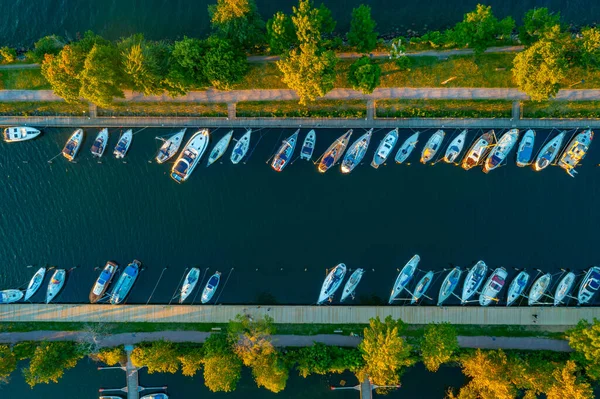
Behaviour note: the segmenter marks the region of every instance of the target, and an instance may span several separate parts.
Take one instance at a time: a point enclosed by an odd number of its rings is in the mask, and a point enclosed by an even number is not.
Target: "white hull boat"
[[[433,271],[429,271],[420,279],[416,286],[411,298],[411,305],[417,302],[424,296],[432,282],[434,275]]]
[[[574,273],[568,272],[559,282],[555,291],[554,300],[554,306],[558,306],[558,305],[562,304],[565,299],[570,293],[574,285],[576,277]]]
[[[52,276],[48,285],[46,296],[46,301],[45,299],[46,304],[50,303],[60,292],[64,285],[66,277],[66,271],[63,269],[57,269]]]
[[[465,279],[463,284],[463,288],[461,300],[461,304],[467,303],[471,298],[479,289],[483,282],[487,273],[488,268],[484,261],[480,261],[470,269]]]
[[[386,135],[380,143],[373,157],[371,164],[372,167],[377,169],[380,165],[384,164],[391,153],[396,144],[398,140],[398,129],[394,129],[386,134]]]
[[[92,155],[99,158],[103,156],[108,142],[109,136],[107,128],[102,128],[96,137],[92,146],[91,151]]]
[[[96,303],[103,298],[110,285],[115,274],[119,266],[114,262],[110,261],[106,263],[106,264],[96,281],[89,295],[90,304]]]
[[[530,277],[529,273],[525,272],[526,271],[521,271],[512,281],[508,289],[507,301],[506,306],[510,306],[524,293],[529,281]]]
[[[122,303],[126,299],[129,294],[139,275],[141,266],[141,262],[137,260],[133,260],[123,271],[119,278],[112,289],[111,294],[110,303],[113,305],[117,305]]]
[[[458,157],[463,150],[468,130],[464,129],[460,134],[453,139],[446,150],[444,158],[444,162],[449,163],[455,163]]]
[[[284,140],[282,144],[278,150],[272,161],[271,166],[275,171],[280,172],[285,168],[290,161],[293,155],[296,145],[298,138],[298,134],[300,130],[299,128],[293,135]]]
[[[125,157],[130,147],[132,141],[133,135],[132,130],[128,129],[123,133],[114,149],[113,154],[117,159],[121,159]]]
[[[554,162],[559,153],[566,132],[563,131],[547,143],[539,152],[533,165],[533,169],[536,171],[541,171]]]
[[[530,129],[525,132],[520,141],[517,152],[516,163],[518,167],[524,167],[530,165],[533,154],[533,150],[535,142],[535,131]]]
[[[187,298],[193,291],[197,284],[199,280],[200,274],[200,268],[191,268],[187,274],[184,281],[183,285],[181,289],[181,295],[180,293],[179,303],[183,303]]]
[[[494,142],[494,131],[492,130],[488,132],[483,134],[478,138],[475,141],[465,155],[462,161],[462,165],[461,165],[464,170],[469,170],[474,167],[480,164],[480,162],[484,159]]]
[[[24,295],[22,291],[15,289],[10,289],[6,290],[0,291],[0,304],[8,304],[16,302],[22,299]]]
[[[581,305],[590,303],[593,298],[600,288],[600,267],[594,266],[589,269],[585,276],[582,280],[579,290],[578,295],[578,304]]]
[[[558,162],[558,166],[562,168],[573,178],[577,172],[575,169],[586,155],[594,135],[593,131],[589,129],[576,135],[566,147]]]
[[[233,149],[230,157],[232,164],[237,164],[244,158],[248,151],[250,143],[251,137],[252,129],[248,129],[244,135],[238,140]]]
[[[172,158],[178,151],[182,144],[185,133],[187,129],[185,128],[170,137],[166,140],[164,142],[160,148],[156,156],[156,160],[158,164],[162,164]]]
[[[550,286],[552,278],[552,275],[549,273],[547,273],[538,278],[533,284],[530,290],[528,300],[528,305],[531,306],[539,303],[544,294],[546,293]]]
[[[345,134],[341,136],[335,141],[329,147],[322,156],[318,166],[318,170],[320,173],[324,173],[337,163],[344,153],[353,132],[350,128]]]
[[[169,397],[167,394],[161,393],[154,393],[156,394],[152,394],[146,395],[140,398],[141,399],[169,399]]]
[[[486,160],[483,167],[483,171],[486,173],[499,167],[504,161],[517,142],[519,135],[519,129],[512,129],[502,135],[495,147],[491,151]]]
[[[345,276],[347,269],[345,264],[340,263],[331,270],[326,277],[323,283],[317,303],[319,305],[327,300],[332,297],[340,286]]]
[[[72,162],[75,158],[81,146],[84,137],[84,133],[82,129],[77,129],[70,137],[62,151],[62,155],[69,161]]]
[[[208,146],[210,137],[208,129],[202,129],[194,134],[187,143],[182,152],[173,165],[171,172],[171,176],[176,182],[181,183],[187,180],[201,159]]]
[[[219,140],[212,150],[208,158],[207,167],[211,165],[223,156],[227,149],[230,143],[233,136],[233,129],[224,136]]]
[[[341,173],[346,174],[352,172],[355,167],[360,164],[366,153],[368,149],[372,135],[373,129],[370,129],[368,132],[361,136],[350,146],[343,159],[341,166]]]
[[[498,301],[497,296],[504,286],[506,281],[507,273],[505,268],[501,267],[494,270],[494,271],[485,284],[479,297],[479,302],[481,306],[487,306],[493,301]]]
[[[414,255],[406,264],[402,269],[397,277],[389,299],[388,304],[392,304],[399,294],[405,289],[412,279],[416,269],[420,260],[420,255]]]
[[[310,160],[312,157],[316,143],[316,134],[315,130],[310,130],[304,140],[303,143],[300,154],[300,158],[306,160]]]
[[[442,130],[438,130],[432,135],[426,143],[422,151],[420,162],[424,164],[428,162],[433,159],[440,148],[442,144],[443,140],[445,136],[445,132]]]
[[[416,132],[404,141],[398,150],[395,156],[395,163],[401,164],[406,161],[413,151],[417,145],[420,132]]]
[[[210,301],[214,295],[217,289],[220,282],[221,273],[217,271],[217,272],[210,277],[202,293],[201,299],[201,303],[204,304]]]
[[[448,274],[445,278],[442,284],[439,293],[437,306],[441,306],[448,297],[453,294],[459,283],[462,272],[461,267],[454,267]]]
[[[30,281],[26,290],[24,300],[26,301],[30,299],[38,290],[43,282],[46,272],[46,268],[42,267],[42,268],[38,269]]]
[[[23,141],[30,140],[36,137],[41,133],[40,130],[31,127],[22,126],[18,127],[8,127],[3,130],[3,137],[4,141],[8,143],[13,142],[19,142]]]
[[[358,284],[361,280],[363,275],[366,272],[361,268],[357,268],[352,274],[346,283],[342,292],[341,298],[340,302],[344,302],[350,295],[354,299],[354,293]]]

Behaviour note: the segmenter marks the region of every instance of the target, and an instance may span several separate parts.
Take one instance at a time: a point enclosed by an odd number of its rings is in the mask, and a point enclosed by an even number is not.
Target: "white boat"
[[[22,126],[17,127],[8,127],[3,130],[3,138],[5,142],[17,142],[24,141],[32,139],[36,137],[41,133],[40,130],[30,127]]]
[[[535,141],[535,130],[528,129],[522,137],[518,147],[517,152],[516,163],[518,167],[524,167],[530,164],[532,158]]]
[[[463,150],[468,130],[464,129],[462,132],[453,139],[446,150],[444,158],[444,162],[449,163],[454,163],[462,151]]]
[[[530,290],[528,300],[528,305],[530,306],[534,305],[539,302],[542,297],[550,287],[552,276],[550,273],[547,273],[538,278],[533,284]]]
[[[484,285],[481,293],[479,297],[479,302],[481,306],[487,306],[493,301],[498,301],[497,296],[504,286],[506,281],[507,273],[506,268],[500,267],[502,268],[496,268],[490,276]]]
[[[171,176],[177,183],[185,182],[189,177],[202,157],[209,143],[209,129],[201,129],[192,136],[175,162],[171,171]]]
[[[521,271],[512,281],[508,289],[507,301],[506,306],[510,306],[524,293],[530,278],[530,274],[525,271]]]
[[[53,274],[48,285],[45,302],[47,304],[53,300],[60,292],[64,285],[66,277],[66,271],[63,269],[57,269]]]
[[[589,269],[585,276],[582,280],[579,290],[578,295],[578,305],[589,304],[593,298],[600,288],[600,267],[594,266]]]
[[[575,169],[586,155],[594,135],[593,131],[589,129],[576,135],[565,148],[558,162],[558,166],[562,168],[572,177],[578,172]]]
[[[350,128],[348,131],[333,142],[323,154],[320,161],[318,166],[318,170],[320,173],[324,173],[337,163],[344,153],[353,132]]]
[[[398,150],[395,156],[395,163],[401,164],[406,161],[406,159],[410,156],[417,144],[420,132],[416,132],[404,141]]]
[[[178,151],[182,144],[185,133],[187,129],[184,128],[170,137],[164,141],[157,154],[155,158],[158,164],[162,164],[172,158]]]
[[[24,294],[21,290],[13,289],[10,289],[6,290],[0,291],[0,304],[8,304],[16,302],[22,299]]]
[[[105,151],[108,142],[109,136],[107,128],[102,128],[96,137],[92,145],[91,150],[92,155],[96,157],[102,157]]]
[[[237,164],[243,159],[247,152],[249,148],[251,137],[252,129],[247,129],[246,133],[238,140],[233,149],[231,155],[230,159],[233,164]]]
[[[99,276],[96,280],[90,292],[89,297],[90,303],[96,303],[103,298],[111,283],[114,276],[118,269],[118,265],[114,262],[108,261]]]
[[[395,282],[389,299],[388,304],[392,304],[399,294],[405,289],[412,279],[416,269],[420,260],[420,255],[414,255],[405,265],[399,273]]]
[[[443,302],[454,292],[459,283],[462,271],[459,267],[454,267],[448,274],[445,278],[440,288],[437,305],[442,307]]]
[[[499,139],[497,144],[492,149],[485,162],[482,170],[486,173],[500,166],[504,161],[517,142],[519,135],[519,129],[512,129],[507,132]]]
[[[368,149],[372,135],[373,129],[370,129],[369,131],[358,138],[348,149],[343,159],[341,166],[341,172],[345,174],[352,172],[355,167],[360,164],[366,153]]]
[[[354,292],[362,277],[365,272],[362,268],[357,268],[352,274],[346,283],[342,292],[341,298],[340,302],[344,302],[345,299],[349,296],[354,297]]]
[[[283,141],[280,147],[273,158],[271,166],[275,171],[280,172],[285,168],[290,161],[293,155],[297,141],[300,128],[294,134]]]
[[[146,395],[140,398],[141,399],[169,399],[169,397],[167,394],[161,393],[156,393],[152,394]]]
[[[26,290],[24,300],[26,301],[30,299],[38,290],[43,282],[45,275],[46,271],[46,267],[39,268],[30,281]]]
[[[123,398],[119,396],[115,396],[111,395],[109,396],[100,396],[99,399],[123,399]]]
[[[347,269],[345,264],[340,263],[331,270],[326,277],[323,283],[317,303],[318,305],[321,304],[333,296],[337,290],[340,286],[345,276]]]
[[[310,160],[312,157],[316,143],[316,134],[315,130],[310,130],[304,140],[303,143],[300,154],[300,159]]]
[[[118,159],[121,159],[125,157],[130,147],[132,141],[133,135],[132,130],[128,128],[121,136],[113,152],[114,156]]]
[[[221,273],[217,271],[217,272],[210,277],[202,293],[201,298],[201,303],[204,304],[210,301],[214,295],[217,289],[220,282]]]
[[[81,146],[84,137],[84,133],[82,129],[76,129],[70,137],[62,150],[62,154],[68,161],[72,162],[76,156]]]
[[[179,303],[183,303],[187,298],[193,291],[199,280],[200,274],[200,268],[191,268],[187,274],[184,281],[183,285],[181,289],[181,295],[180,293]]]
[[[429,271],[420,279],[415,288],[412,294],[411,300],[411,304],[418,302],[422,296],[424,296],[432,282],[434,274],[433,271]]]
[[[372,167],[377,169],[381,165],[386,162],[387,159],[391,153],[396,144],[398,140],[398,129],[396,128],[385,135],[383,139],[380,143],[373,157],[371,164]]]
[[[463,288],[461,300],[461,303],[464,304],[478,291],[484,280],[487,273],[488,266],[482,261],[479,262],[469,270],[463,284]]]
[[[540,171],[542,170],[554,162],[560,151],[564,137],[567,132],[563,131],[551,140],[545,145],[542,148],[539,152],[533,165],[533,169],[536,171]]]
[[[483,134],[478,138],[475,141],[471,146],[465,155],[462,161],[461,165],[464,170],[468,170],[480,164],[480,162],[484,159],[494,142],[494,131],[492,130]]]
[[[221,138],[216,144],[213,148],[208,158],[207,167],[211,165],[223,156],[227,149],[230,143],[233,136],[233,130],[231,130]]]
[[[432,135],[426,143],[422,151],[420,162],[424,164],[428,162],[434,158],[437,152],[440,148],[442,144],[443,140],[445,136],[445,132],[442,130],[438,130]]]
[[[561,304],[565,298],[569,295],[574,285],[576,277],[574,273],[568,272],[559,282],[555,291],[554,300],[554,306]]]

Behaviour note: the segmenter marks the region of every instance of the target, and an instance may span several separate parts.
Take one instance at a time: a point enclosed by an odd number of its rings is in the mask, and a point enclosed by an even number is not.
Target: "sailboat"
[[[221,273],[217,271],[217,272],[210,277],[202,293],[201,298],[201,303],[203,304],[207,303],[211,300],[215,293],[217,289],[220,282]]]
[[[179,301],[180,304],[184,302],[194,289],[198,282],[200,275],[200,268],[191,268],[189,272],[188,272],[186,276],[183,284],[181,290]]]
[[[465,129],[453,139],[446,150],[444,158],[444,162],[449,163],[454,163],[462,151],[464,147],[467,131],[469,130]]]
[[[326,277],[323,283],[317,303],[318,305],[321,304],[333,296],[341,284],[345,276],[347,269],[345,264],[340,263],[331,270]]]
[[[26,290],[24,300],[26,301],[30,299],[38,290],[43,282],[45,275],[46,271],[46,267],[39,268],[30,281]]]
[[[568,272],[559,282],[555,291],[554,300],[554,306],[562,304],[563,300],[568,296],[572,289],[574,285],[576,277],[574,273]]]
[[[66,277],[66,271],[63,269],[57,269],[53,274],[48,285],[46,296],[46,304],[50,303],[60,292],[64,285]]]
[[[415,288],[412,294],[411,300],[411,304],[418,302],[422,296],[424,296],[432,282],[434,274],[433,271],[429,271],[420,279]]]
[[[357,268],[352,274],[346,283],[343,290],[340,302],[344,302],[345,299],[349,296],[354,296],[355,289],[361,280],[363,275],[366,272],[361,268]]]
[[[566,147],[561,156],[558,162],[558,166],[562,168],[573,178],[577,172],[575,169],[586,155],[594,135],[590,128],[586,130],[576,135]]]
[[[120,138],[113,152],[114,156],[118,159],[121,159],[125,157],[130,147],[132,140],[133,135],[131,129],[127,129]]]
[[[521,271],[512,281],[508,289],[508,293],[506,306],[512,305],[524,292],[531,276],[525,271]]]
[[[475,141],[467,152],[465,156],[462,161],[462,167],[464,170],[468,170],[478,165],[484,159],[494,142],[494,131],[492,130],[488,132],[483,134]]]
[[[533,284],[531,288],[529,293],[528,304],[530,306],[534,305],[539,302],[542,297],[546,292],[549,289],[552,278],[552,275],[549,273],[547,273],[538,278]]]
[[[484,285],[481,293],[479,297],[479,302],[481,306],[487,306],[493,301],[497,301],[497,296],[504,286],[506,281],[507,273],[506,268],[501,267],[494,270]]]
[[[182,152],[176,160],[171,170],[171,178],[179,183],[185,182],[189,178],[208,146],[209,140],[209,133],[208,129],[202,129],[195,133],[188,141]]]
[[[518,167],[524,167],[530,164],[533,153],[533,151],[535,140],[535,135],[536,135],[534,130],[529,129],[525,133],[521,139],[520,143],[518,147],[517,154],[516,163]]]
[[[330,168],[337,163],[342,156],[347,146],[353,131],[354,130],[350,129],[345,134],[341,136],[333,143],[329,147],[322,156],[317,170],[321,173],[324,173]]]
[[[232,164],[238,164],[244,157],[246,155],[250,145],[252,129],[247,129],[246,133],[238,140],[233,149],[230,157]]]
[[[560,150],[566,131],[563,131],[547,143],[539,152],[533,165],[533,169],[536,171],[541,171],[554,162]]]
[[[289,162],[293,154],[296,144],[298,136],[300,129],[298,129],[293,135],[284,140],[273,159],[271,166],[276,172],[281,172]]]
[[[389,131],[380,143],[373,157],[371,164],[372,167],[377,169],[381,165],[386,162],[386,161],[396,144],[398,140],[398,129],[396,129]]]
[[[104,154],[109,137],[107,128],[102,128],[96,137],[93,144],[91,148],[91,152],[93,156],[100,158]]]
[[[476,293],[482,284],[487,272],[488,268],[484,261],[480,261],[470,269],[465,279],[463,284],[463,288],[461,300],[461,304],[467,303],[472,296]]]
[[[316,143],[316,134],[315,130],[310,130],[304,140],[303,143],[300,154],[300,159],[310,160],[312,157]]]
[[[235,131],[231,130],[221,138],[216,144],[213,148],[208,158],[207,167],[211,165],[223,156],[227,149],[231,141],[234,132]]]
[[[184,136],[187,129],[185,128],[174,134],[166,140],[164,142],[160,148],[156,156],[156,160],[158,164],[162,164],[172,158],[178,151],[183,141]]]
[[[578,295],[578,304],[581,305],[590,303],[593,298],[600,288],[600,267],[594,266],[589,269],[585,276],[582,280],[579,290]]]
[[[486,160],[483,167],[483,171],[486,173],[500,166],[504,161],[510,152],[517,142],[519,135],[519,129],[512,129],[502,135],[502,136],[495,147],[491,151]]]
[[[434,158],[442,143],[446,133],[442,130],[438,130],[432,135],[426,143],[422,151],[420,162],[424,164],[428,162]]]
[[[399,273],[395,282],[389,299],[388,304],[392,304],[397,297],[407,286],[412,279],[416,269],[420,260],[420,255],[414,255],[405,265]]]
[[[70,137],[62,151],[62,155],[69,161],[72,162],[75,158],[81,146],[84,137],[84,133],[82,129],[76,129]]]
[[[398,150],[395,156],[395,163],[401,164],[406,161],[406,159],[410,156],[417,144],[420,132],[416,132],[405,140]]]
[[[437,306],[442,306],[443,302],[454,292],[459,283],[462,272],[461,267],[454,267],[448,274],[445,278],[442,284],[439,293]]]
[[[360,137],[350,146],[343,159],[341,166],[341,173],[347,174],[351,172],[361,162],[365,155],[369,146],[373,130],[371,129]]]

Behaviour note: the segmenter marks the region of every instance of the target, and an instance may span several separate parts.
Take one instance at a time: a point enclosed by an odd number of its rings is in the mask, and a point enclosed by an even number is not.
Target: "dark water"
[[[3,45],[18,46],[29,46],[43,35],[56,34],[73,39],[80,33],[90,29],[111,39],[115,39],[135,33],[143,33],[150,39],[175,39],[184,36],[205,36],[210,29],[207,5],[216,3],[216,0],[99,0],[95,1],[79,0],[2,0],[0,4],[0,37]],[[338,23],[338,32],[347,32],[349,25],[351,9],[363,3],[371,5],[380,33],[397,31],[403,34],[408,30],[422,32],[428,29],[443,29],[461,20],[464,13],[474,9],[479,0],[428,0],[419,2],[378,0],[327,0],[322,2],[329,7]],[[489,0],[484,3],[492,6],[498,17],[513,16],[518,22],[528,9],[543,6],[562,13],[564,23],[579,25],[596,23],[600,14],[600,3],[594,0]],[[297,0],[256,0],[257,6],[266,21],[277,11],[291,12],[292,6],[297,4]]]
[[[135,258],[143,262],[145,267],[127,302],[146,303],[162,272],[168,266],[150,302],[169,303],[186,268],[193,267],[224,272],[218,303],[265,303],[314,304],[327,269],[343,261],[351,270],[360,267],[368,270],[357,290],[357,303],[377,303],[377,298],[387,299],[398,269],[416,252],[421,256],[421,270],[441,270],[455,264],[466,267],[483,258],[490,267],[506,266],[512,278],[515,267],[557,272],[563,267],[580,271],[598,263],[596,230],[599,222],[597,207],[600,190],[598,162],[600,154],[594,144],[574,180],[555,166],[536,174],[529,168],[516,168],[513,153],[508,165],[485,175],[479,170],[464,171],[460,168],[440,163],[435,166],[418,164],[415,152],[410,166],[392,164],[374,170],[365,163],[348,176],[342,176],[337,167],[322,176],[312,163],[299,160],[277,174],[265,163],[275,146],[292,131],[268,129],[253,133],[253,144],[258,143],[246,164],[233,165],[227,160],[209,167],[199,166],[188,182],[178,185],[167,176],[171,166],[150,163],[159,144],[154,136],[167,134],[173,130],[146,129],[136,134],[125,164],[111,155],[119,131],[113,129],[107,153],[100,164],[88,152],[97,130],[91,128],[74,165],[59,156],[50,165],[47,161],[59,153],[71,129],[47,129],[42,137],[29,142],[0,145],[0,204],[0,256],[2,260],[0,288],[14,288],[26,284],[36,268],[47,264],[73,270],[57,302],[85,302],[98,272],[93,269],[112,259],[123,265]],[[319,154],[343,131],[320,129],[315,154]],[[377,144],[386,131],[376,131],[366,158],[369,162]],[[443,275],[438,273],[429,294],[435,296]],[[537,132],[537,147],[541,146],[548,132]],[[228,130],[213,131],[213,143]],[[41,301],[45,293],[43,288],[32,300]],[[424,131],[417,153],[430,133]],[[400,137],[406,137],[411,131],[403,130]]]

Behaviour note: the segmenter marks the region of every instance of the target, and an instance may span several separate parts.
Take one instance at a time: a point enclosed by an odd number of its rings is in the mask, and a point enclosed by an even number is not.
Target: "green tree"
[[[30,360],[29,367],[23,370],[26,382],[32,387],[40,383],[44,383],[57,382],[63,375],[65,370],[75,367],[78,361],[84,357],[85,353],[80,350],[74,342],[42,342],[36,348]]]
[[[100,106],[109,106],[112,102],[114,97],[125,97],[122,88],[124,81],[124,77],[122,71],[122,64],[120,55],[116,47],[111,45],[100,45],[96,44],[88,54],[85,61],[83,70],[79,76],[81,82],[80,95],[89,101]]]
[[[349,82],[355,90],[359,90],[366,94],[371,93],[378,86],[380,82],[381,68],[376,62],[368,57],[363,56],[352,64],[349,69],[348,80]]]
[[[465,14],[463,21],[457,24],[453,30],[452,36],[454,40],[459,46],[470,47],[478,54],[483,53],[489,47],[496,43],[497,37],[509,35],[515,27],[515,22],[510,16],[500,21],[493,15],[491,7],[478,4],[475,10],[469,13]]]
[[[123,59],[123,70],[125,74],[126,84],[129,88],[147,95],[158,94],[162,94],[165,89],[163,81],[168,73],[169,59],[171,55],[169,46],[164,43],[147,42],[140,33],[125,39],[117,43]]]
[[[250,48],[261,44],[264,39],[264,23],[259,14],[254,0],[217,0],[217,4],[208,6],[209,12],[214,30],[222,37],[230,41],[236,46],[244,48]]]
[[[0,48],[0,56],[2,63],[7,64],[7,63],[11,63],[16,61],[17,54],[15,49],[5,46]]]
[[[41,67],[42,74],[50,84],[54,93],[61,97],[69,103],[75,103],[80,101],[80,95],[81,83],[79,79],[79,74],[83,68],[86,55],[76,47],[68,45],[67,44],[57,56],[46,54]]]
[[[367,52],[371,51],[376,47],[378,34],[375,30],[376,22],[372,19],[370,6],[363,4],[352,10],[352,17],[350,25],[350,29],[348,35],[348,40],[349,44],[355,47],[360,52]]]
[[[587,27],[582,29],[581,33],[580,46],[581,58],[583,66],[593,66],[597,67],[600,66],[600,29],[596,27],[592,28],[591,27]]]
[[[233,351],[230,342],[225,334],[211,334],[205,342],[204,347],[205,353],[203,363],[204,367],[203,371],[205,384],[212,392],[230,392],[234,391],[241,376],[242,361],[238,357]]]
[[[600,380],[600,320],[594,319],[592,324],[585,320],[581,320],[574,329],[568,331],[567,334],[569,342],[569,346],[575,351],[573,358],[575,360],[585,368],[587,376],[594,380]]]
[[[34,45],[34,49],[26,53],[26,58],[30,61],[36,63],[40,63],[43,61],[46,54],[58,55],[62,49],[65,45],[64,39],[59,36],[55,35],[49,35],[51,36],[46,36],[38,40]]]
[[[134,366],[139,367],[146,366],[149,374],[157,372],[160,373],[176,373],[179,368],[179,354],[176,346],[174,343],[167,341],[162,340],[149,343],[144,343],[137,346],[133,351],[131,355],[131,360]]]
[[[348,370],[352,372],[356,372],[361,369],[364,365],[360,351],[356,349],[342,348],[334,346],[330,346],[320,343],[315,343],[311,346],[288,351],[288,356],[292,362],[296,364],[296,367],[302,377],[306,377],[312,374],[316,374],[323,375],[331,373],[341,373]]]
[[[167,79],[167,84],[175,87],[179,85],[186,89],[192,86],[198,87],[206,84],[207,82],[202,64],[204,55],[208,49],[207,43],[201,40],[192,38],[184,37],[183,40],[175,42],[172,54],[173,60]]]
[[[114,366],[120,363],[126,363],[126,354],[124,350],[123,346],[118,346],[116,347],[108,348],[104,348],[98,351],[94,356],[97,360],[104,363],[109,366]]]
[[[8,345],[0,345],[0,382],[8,383],[8,378],[12,372],[16,369],[17,363],[17,357]]]
[[[296,35],[292,21],[290,17],[281,12],[276,12],[272,18],[268,20],[266,27],[267,31],[267,36],[271,54],[281,54],[289,50],[296,43]]]
[[[567,361],[564,367],[557,367],[552,374],[555,382],[546,393],[546,397],[549,399],[563,399],[567,398],[572,399],[590,399],[594,398],[594,394],[590,384],[584,381],[576,375],[577,371],[577,365],[572,361]]]
[[[179,344],[179,354],[178,359],[181,364],[182,374],[186,376],[192,377],[201,369],[202,363],[204,359],[204,352],[201,346],[196,345],[192,344]]]
[[[292,21],[295,28],[297,38],[300,43],[313,43],[319,46],[322,46],[322,35],[332,33],[336,24],[332,17],[331,11],[322,4],[318,9],[314,7],[312,0],[299,0],[298,7],[293,7]]]
[[[427,369],[432,372],[436,372],[442,364],[449,362],[452,358],[453,354],[458,350],[458,342],[456,330],[452,324],[444,323],[438,324],[430,324],[426,326],[420,347],[423,361]]]
[[[247,70],[247,60],[245,54],[235,48],[226,40],[211,36],[208,40],[208,50],[204,56],[203,61],[203,74],[210,84],[221,90],[229,90],[233,84],[241,80],[244,76]]]
[[[523,19],[523,24],[519,30],[519,40],[526,45],[530,45],[544,37],[547,33],[551,31],[553,27],[560,24],[560,13],[551,13],[545,6],[540,8],[535,8],[527,11]]]

